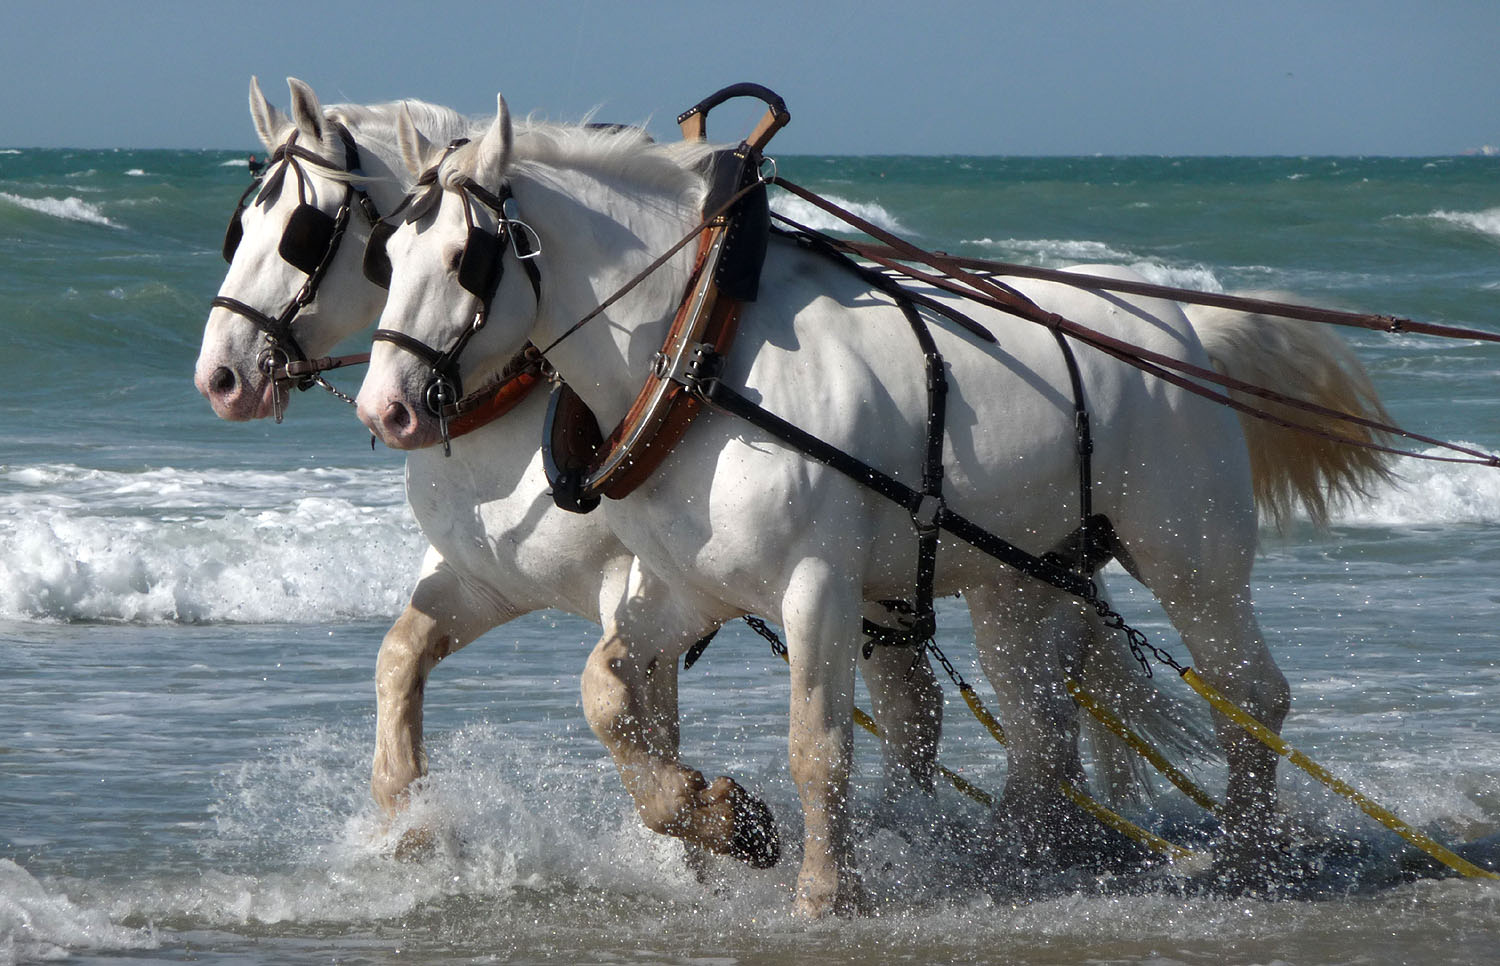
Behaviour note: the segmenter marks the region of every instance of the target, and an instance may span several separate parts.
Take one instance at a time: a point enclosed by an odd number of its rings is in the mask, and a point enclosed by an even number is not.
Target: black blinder
[[[368,240],[362,263],[363,273],[368,280],[383,289],[390,289],[392,268],[386,246],[387,241],[396,230],[396,225],[383,220],[375,223]]]
[[[458,284],[467,292],[486,302],[491,298],[498,281],[498,269],[501,251],[501,238],[478,227],[470,227],[458,271]]]
[[[305,274],[312,276],[332,248],[337,219],[316,207],[308,204],[300,204],[293,212],[287,223],[278,247],[279,254],[286,262]]]
[[[231,263],[242,239],[244,232],[241,218],[243,207],[237,207],[228,224],[223,242],[222,253],[225,261]]]

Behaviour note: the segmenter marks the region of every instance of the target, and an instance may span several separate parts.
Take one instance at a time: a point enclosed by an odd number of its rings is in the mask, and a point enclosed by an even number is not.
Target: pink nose
[[[268,402],[263,386],[259,393],[234,369],[222,365],[206,371],[201,370],[195,373],[195,386],[210,403],[219,418],[236,421],[249,420],[263,416]]]
[[[373,407],[366,407],[362,401],[357,410],[361,421],[386,445],[396,449],[411,449],[420,445],[423,428],[416,414],[406,401],[396,398],[386,400],[383,405],[377,401]],[[378,408],[378,412],[372,412],[371,408]]]

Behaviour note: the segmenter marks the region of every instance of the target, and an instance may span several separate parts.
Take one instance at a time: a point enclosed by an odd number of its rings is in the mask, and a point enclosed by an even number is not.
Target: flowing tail
[[[1328,326],[1201,305],[1187,305],[1183,308],[1216,368],[1223,374],[1295,398],[1372,420],[1391,422],[1367,373],[1345,342]],[[1298,431],[1241,412],[1240,417],[1250,456],[1256,505],[1268,521],[1282,530],[1299,505],[1316,526],[1326,527],[1330,504],[1368,496],[1371,485],[1391,479],[1388,454]],[[1361,426],[1233,392],[1236,399],[1313,430],[1366,443],[1382,441],[1375,433]],[[1243,293],[1281,299],[1277,293]]]

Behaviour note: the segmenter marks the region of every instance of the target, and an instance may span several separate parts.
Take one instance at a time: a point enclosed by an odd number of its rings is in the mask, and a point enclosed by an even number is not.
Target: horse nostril
[[[208,382],[209,390],[216,395],[227,395],[235,389],[238,380],[234,372],[227,367],[221,366],[214,370]]]
[[[386,409],[382,417],[382,422],[387,431],[394,436],[404,433],[413,424],[413,417],[410,409],[401,402],[391,402]]]

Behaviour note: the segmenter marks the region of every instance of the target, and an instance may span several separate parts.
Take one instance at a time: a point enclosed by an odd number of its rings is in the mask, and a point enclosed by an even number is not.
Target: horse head
[[[263,175],[248,186],[233,214],[224,240],[224,255],[230,266],[209,314],[195,375],[195,383],[221,417],[237,420],[279,416],[291,385],[308,385],[285,376],[285,363],[325,355],[338,341],[370,323],[379,312],[385,293],[364,278],[359,269],[363,246],[380,211],[392,210],[406,190],[407,178],[394,130],[398,113],[417,131],[416,115],[425,131],[445,137],[467,130],[472,123],[446,108],[410,101],[371,106],[345,105],[322,106],[309,85],[289,77],[290,116],[271,106],[252,77],[248,102],[253,125],[270,158]]]
[[[515,137],[506,101],[499,96],[496,116],[477,141],[456,140],[442,147],[429,142],[407,118],[400,122],[398,138],[404,159],[418,183],[395,214],[373,233],[365,256],[366,277],[390,288],[366,378],[357,401],[359,416],[377,437],[395,449],[418,449],[446,439],[446,419],[461,398],[466,377],[496,372],[521,348],[541,301],[540,273],[534,261],[541,249],[536,233],[521,221],[507,179]],[[506,320],[487,331],[490,318]]]

